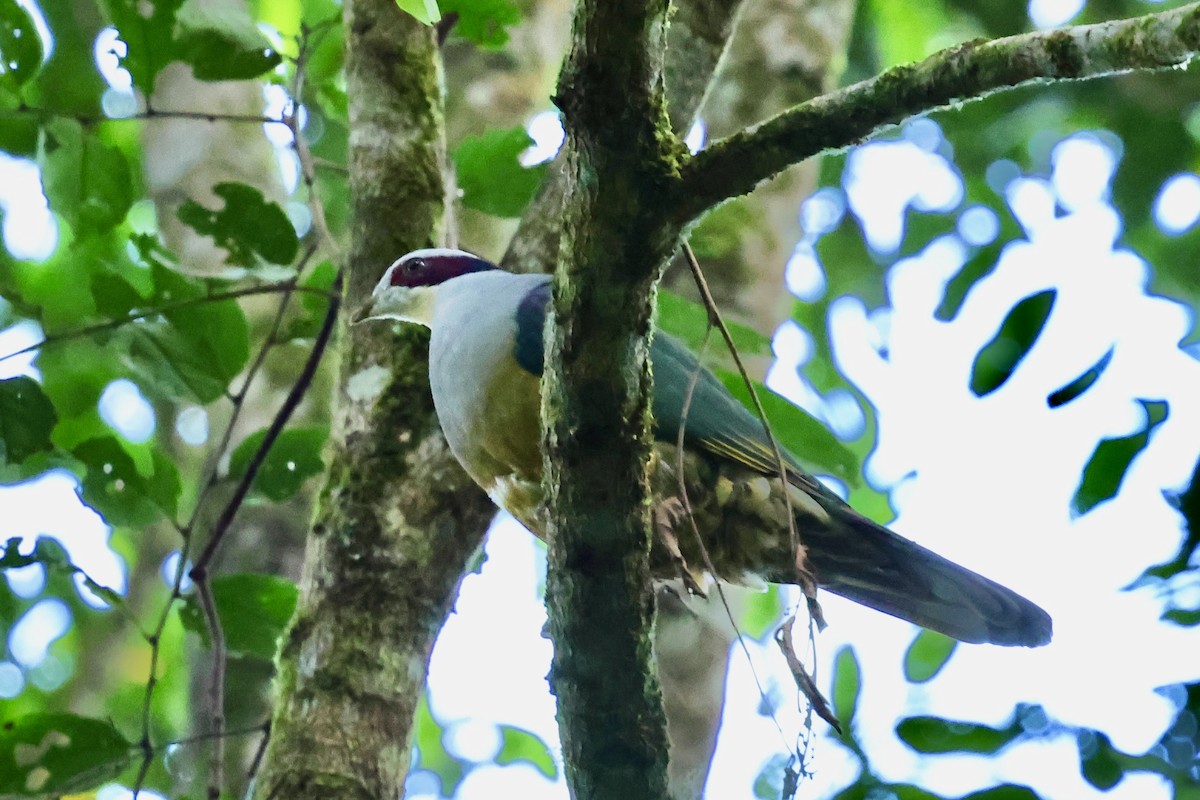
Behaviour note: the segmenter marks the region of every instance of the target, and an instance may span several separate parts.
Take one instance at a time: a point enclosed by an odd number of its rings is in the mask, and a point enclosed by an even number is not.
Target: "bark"
[[[663,67],[671,125],[678,134],[686,133],[703,101],[715,71],[725,51],[743,0],[687,0],[678,4],[668,32],[667,53]],[[558,259],[562,221],[561,212],[570,176],[564,168],[565,155],[561,155],[551,169],[551,173],[524,214],[501,262],[504,268],[518,272],[551,272]]]
[[[677,238],[659,225],[658,202],[680,148],[668,127],[662,88],[662,56],[666,1],[603,0],[579,4],[573,26],[573,44],[561,77],[556,102],[565,114],[569,189],[563,217],[562,260],[555,284],[543,394],[545,485],[548,501],[549,572],[547,582],[549,629],[556,648],[549,677],[557,700],[567,777],[577,800],[620,797],[661,800],[666,797],[667,738],[657,676],[651,668],[650,628],[654,610],[649,568],[648,413],[651,384],[647,357],[653,285]]]
[[[424,683],[432,643],[451,606],[465,564],[478,545],[494,508],[455,463],[438,431],[428,392],[424,337],[409,326],[396,333],[381,325],[341,329],[340,365],[327,476],[309,536],[299,604],[279,657],[278,701],[266,766],[255,787],[258,798],[401,798],[410,760],[412,720]],[[357,309],[387,264],[404,251],[439,243],[444,198],[441,75],[433,33],[400,11],[393,0],[357,0],[346,3],[347,70],[351,133],[352,245],[345,264],[345,309]]]

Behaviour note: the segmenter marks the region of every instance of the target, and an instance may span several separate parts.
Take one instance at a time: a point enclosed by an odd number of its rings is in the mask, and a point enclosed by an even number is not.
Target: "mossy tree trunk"
[[[427,385],[426,336],[410,327],[396,331],[376,325],[340,329],[340,368],[329,455],[330,468],[310,532],[300,602],[279,658],[278,699],[267,763],[255,789],[259,798],[401,798],[410,761],[412,720],[424,685],[430,651],[456,594],[458,583],[495,509],[464,474],[444,444],[435,419]],[[443,215],[445,158],[440,61],[433,32],[399,10],[394,0],[349,0],[345,6],[353,225],[351,249],[345,260],[345,309],[361,304],[387,264],[406,251],[439,243]]]

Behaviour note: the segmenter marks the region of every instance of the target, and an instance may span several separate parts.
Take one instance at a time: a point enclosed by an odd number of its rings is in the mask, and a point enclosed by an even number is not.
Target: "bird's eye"
[[[423,259],[419,258],[415,258],[404,263],[404,270],[410,274],[414,274],[424,269],[426,265]]]

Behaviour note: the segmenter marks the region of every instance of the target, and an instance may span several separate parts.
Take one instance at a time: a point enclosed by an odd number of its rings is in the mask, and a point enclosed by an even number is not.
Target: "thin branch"
[[[300,37],[296,62],[296,76],[291,92],[292,104],[285,118],[292,135],[292,143],[301,167],[301,173],[307,192],[307,200],[315,229],[336,263],[344,263],[340,252],[340,248],[329,227],[324,209],[315,186],[316,180],[316,165],[312,153],[299,125],[299,111],[304,88],[305,70],[314,42],[310,40],[314,33],[313,29],[304,26]],[[328,29],[320,29],[317,35],[323,36]]]
[[[697,368],[692,372],[682,405],[676,443],[676,472],[678,476],[679,498],[692,531],[707,572],[713,577],[716,591],[727,617],[737,636],[737,640],[745,656],[758,692],[764,707],[770,709],[770,717],[780,735],[784,748],[788,747],[785,733],[768,701],[766,691],[758,674],[744,636],[737,623],[727,597],[718,571],[713,563],[695,517],[686,483],[685,442],[687,423],[694,395],[702,370],[701,361],[706,353],[714,326],[711,324],[712,312],[698,353]]]
[[[245,473],[214,526],[210,538],[191,571],[190,577],[198,582],[206,577],[208,567],[229,527],[241,506],[268,453],[310,385],[333,333],[341,301],[335,298],[330,300],[326,315],[302,370],[269,427],[263,440],[247,465]],[[340,289],[341,279],[340,272],[334,285]]]
[[[151,108],[125,116],[117,117],[69,113],[52,109],[38,108],[22,103],[11,109],[0,110],[0,116],[31,115],[41,117],[51,117],[74,120],[85,126],[105,123],[161,119],[182,119],[202,121],[265,124],[287,124],[286,119],[252,114],[233,114],[186,110],[159,110]]]
[[[115,330],[139,320],[161,315],[198,305],[263,294],[286,293],[297,291],[332,298],[331,292],[296,285],[294,281],[285,282],[252,287],[210,294],[144,310],[129,314],[126,317],[47,336],[41,341],[1,356],[0,362],[38,350],[45,346]]]
[[[719,202],[743,194],[788,167],[821,152],[846,148],[903,119],[1031,83],[1088,79],[1138,70],[1159,70],[1186,65],[1200,50],[1200,2],[1137,18],[1019,35],[990,41],[976,40],[945,49],[916,64],[894,67],[873,78],[800,104],[757,126],[721,140],[683,164],[675,194],[678,204],[672,214],[680,224],[688,223]]]
[[[805,594],[811,616],[820,628],[824,628],[825,622],[816,597],[817,584],[806,562],[802,545],[796,526],[795,515],[790,494],[787,490],[789,471],[782,449],[774,435],[757,391],[716,304],[693,251],[686,241],[681,246],[709,317],[709,324],[719,330],[749,393],[772,449],[784,488],[783,494],[786,506],[790,541],[795,554],[797,583]]]
[[[209,687],[209,713],[214,736],[211,750],[207,794],[208,800],[219,800],[224,782],[225,742],[224,715],[224,703],[226,642],[211,585],[208,580],[199,580],[197,584],[197,593],[210,636],[214,666]]]

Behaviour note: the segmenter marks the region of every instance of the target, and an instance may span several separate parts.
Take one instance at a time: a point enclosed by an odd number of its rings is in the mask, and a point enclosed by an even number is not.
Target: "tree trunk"
[[[398,332],[376,325],[340,329],[340,366],[329,456],[330,468],[310,532],[299,604],[279,657],[278,702],[266,764],[255,789],[258,798],[401,798],[410,760],[412,720],[424,683],[432,644],[450,608],[467,561],[477,548],[494,508],[457,465],[440,436],[427,389],[426,336],[410,327]],[[345,8],[351,154],[352,242],[344,271],[345,309],[361,304],[385,267],[401,253],[438,243],[443,214],[445,157],[440,66],[434,32],[400,11],[393,0],[352,0]]]

